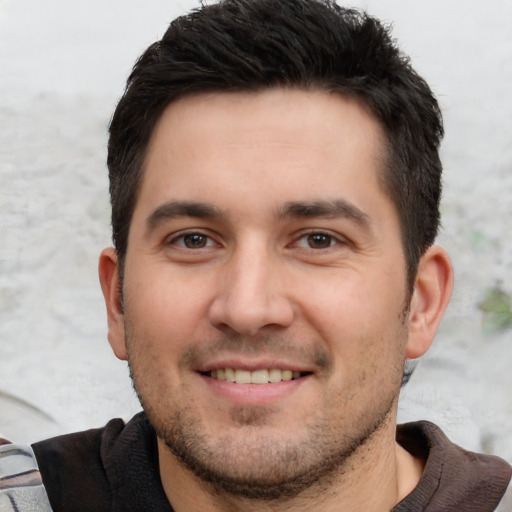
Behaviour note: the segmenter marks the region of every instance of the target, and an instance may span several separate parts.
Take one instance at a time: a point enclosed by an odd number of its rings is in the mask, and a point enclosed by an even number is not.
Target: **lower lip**
[[[312,377],[308,375],[294,380],[265,384],[238,384],[215,379],[201,374],[199,374],[203,381],[214,394],[231,402],[241,405],[260,405],[269,404],[290,396],[307,381]]]

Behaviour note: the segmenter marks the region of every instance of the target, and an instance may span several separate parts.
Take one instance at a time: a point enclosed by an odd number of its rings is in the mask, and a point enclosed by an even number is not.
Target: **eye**
[[[183,234],[171,240],[171,244],[181,247],[189,249],[200,249],[208,247],[211,247],[215,245],[214,241],[208,236],[204,234],[200,233],[186,233],[188,234]]]
[[[295,244],[297,247],[311,249],[326,249],[334,246],[340,243],[338,239],[331,235],[327,233],[321,232],[315,232],[304,235],[299,238]]]

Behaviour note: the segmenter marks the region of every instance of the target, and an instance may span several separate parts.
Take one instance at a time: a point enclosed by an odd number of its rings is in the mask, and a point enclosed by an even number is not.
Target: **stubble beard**
[[[286,502],[314,489],[319,496],[344,474],[357,450],[367,445],[369,441],[382,427],[390,416],[394,400],[386,410],[354,435],[350,436],[340,432],[326,435],[333,427],[318,422],[307,427],[308,435],[299,440],[285,441],[261,434],[234,441],[232,437],[221,437],[214,440],[208,439],[194,420],[178,412],[170,424],[163,428],[157,428],[157,435],[178,461],[199,479],[213,495],[259,501]],[[242,413],[246,418],[252,415],[259,418],[262,412],[246,410]]]
[[[233,432],[225,435],[208,436],[192,406],[187,404],[179,409],[170,405],[162,409],[162,403],[146,400],[142,391],[144,386],[129,359],[130,371],[134,386],[143,407],[159,438],[178,462],[193,474],[212,495],[251,500],[285,502],[314,490],[316,495],[340,478],[351,464],[354,454],[363,449],[391,418],[397,401],[400,387],[400,378],[396,379],[396,386],[388,391],[388,396],[381,396],[355,417],[347,417],[350,408],[339,399],[328,405],[324,401],[321,405],[324,410],[339,407],[341,411],[334,421],[332,414],[317,415],[304,425],[300,438],[273,435],[267,425],[269,410],[264,407],[233,407],[230,412],[232,423],[244,432],[233,437]],[[334,430],[332,424],[348,426]]]

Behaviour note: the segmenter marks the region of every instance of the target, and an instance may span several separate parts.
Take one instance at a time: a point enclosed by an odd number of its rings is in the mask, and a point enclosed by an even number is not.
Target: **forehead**
[[[215,204],[242,197],[252,200],[259,194],[259,201],[278,201],[279,194],[285,194],[288,201],[303,200],[306,192],[314,199],[321,199],[338,187],[340,193],[363,194],[379,186],[384,150],[382,130],[378,122],[356,98],[316,90],[272,89],[261,92],[239,93],[207,93],[181,98],[167,107],[156,126],[148,148],[139,199],[153,203],[149,207],[171,199],[206,200]],[[277,189],[278,194],[270,194]]]
[[[148,149],[149,152],[167,132],[174,130],[177,137],[185,137],[191,133],[186,130],[191,127],[197,135],[197,142],[202,145],[207,144],[210,140],[199,136],[206,134],[211,136],[214,128],[216,136],[226,135],[232,138],[237,133],[241,139],[249,134],[254,139],[258,134],[284,137],[288,135],[299,141],[305,135],[312,142],[328,144],[343,134],[344,128],[350,124],[350,130],[368,143],[383,135],[380,124],[361,99],[353,95],[313,88],[309,89],[278,87],[257,91],[196,93],[184,96],[170,103],[163,112],[154,129]],[[316,130],[317,136],[312,140],[312,129]]]

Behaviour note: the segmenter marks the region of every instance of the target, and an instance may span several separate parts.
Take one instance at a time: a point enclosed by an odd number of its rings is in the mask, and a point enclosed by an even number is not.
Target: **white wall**
[[[18,441],[30,441],[54,433],[99,426],[113,416],[129,417],[137,407],[124,364],[113,358],[106,340],[106,321],[96,274],[97,254],[109,241],[109,213],[105,159],[106,130],[111,113],[133,62],[145,47],[163,34],[169,20],[197,3],[193,1],[135,0],[0,0],[0,390],[36,405],[56,420],[57,425],[7,397],[0,395],[0,432]],[[512,330],[485,332],[480,304],[488,288],[498,285],[512,295],[512,36],[512,0],[492,0],[484,4],[479,0],[370,0],[353,2],[395,25],[394,34],[438,95],[445,114],[447,133],[443,150],[445,169],[445,192],[442,210],[444,231],[440,239],[452,255],[456,271],[456,288],[452,304],[431,353],[423,360],[401,399],[401,419],[431,418],[443,426],[455,440],[471,448],[496,452],[512,461]]]

